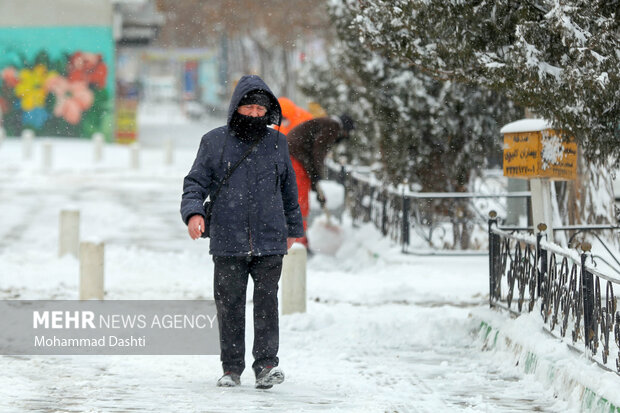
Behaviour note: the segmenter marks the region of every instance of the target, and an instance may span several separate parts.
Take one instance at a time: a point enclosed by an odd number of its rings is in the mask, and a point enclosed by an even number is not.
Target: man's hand
[[[188,232],[191,238],[194,240],[201,237],[205,229],[204,218],[200,215],[193,215],[190,219],[188,223]]]
[[[287,238],[287,249],[288,251],[296,240],[298,238]]]

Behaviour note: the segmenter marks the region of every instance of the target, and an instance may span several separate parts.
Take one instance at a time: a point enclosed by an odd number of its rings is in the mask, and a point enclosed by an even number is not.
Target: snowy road
[[[440,411],[495,412],[535,411],[554,412],[572,411],[569,404],[519,369],[502,351],[485,351],[477,335],[479,322],[469,316],[472,309],[485,309],[488,263],[484,257],[403,257],[369,227],[354,230],[345,225],[347,240],[336,257],[316,255],[308,262],[308,313],[281,317],[281,365],[287,375],[286,383],[269,391],[255,391],[250,370],[245,371],[240,389],[221,389],[214,386],[220,372],[218,356],[41,356],[0,358],[3,374],[0,383],[0,411],[91,412],[227,412],[234,411],[433,412]],[[196,147],[177,152],[174,166],[163,166],[163,155],[156,145],[144,151],[141,170],[130,171],[127,147],[106,147],[105,162],[97,167],[91,164],[92,149],[87,142],[55,141],[55,169],[48,175],[40,171],[38,153],[32,161],[22,162],[19,141],[8,140],[0,149],[0,299],[77,299],[78,263],[73,257],[56,258],[58,211],[69,204],[79,207],[82,213],[81,236],[106,241],[106,299],[189,299],[212,298],[212,264],[206,253],[206,241],[191,242],[178,215],[182,176],[188,171]]]

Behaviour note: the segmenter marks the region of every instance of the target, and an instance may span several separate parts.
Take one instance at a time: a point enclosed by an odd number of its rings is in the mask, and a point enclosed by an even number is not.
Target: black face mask
[[[255,141],[263,137],[267,130],[267,127],[270,122],[268,115],[260,117],[254,117],[243,115],[237,112],[235,112],[232,117],[231,122],[231,128],[235,131],[238,138],[243,141]]]

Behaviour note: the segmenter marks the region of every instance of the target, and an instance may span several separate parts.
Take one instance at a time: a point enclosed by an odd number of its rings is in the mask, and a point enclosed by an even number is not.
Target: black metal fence
[[[613,290],[619,291],[620,279],[593,267],[589,244],[582,242],[582,252],[565,249],[545,241],[544,225],[539,228],[540,232],[536,235],[509,232],[499,227],[496,216],[492,216],[488,222],[489,244],[489,282],[491,307],[500,307],[515,313],[539,311],[546,329],[554,335],[565,340],[574,348],[586,353],[592,360],[607,368],[620,373],[620,313],[617,309],[617,300]]]
[[[429,248],[435,250],[476,250],[486,252],[486,238],[487,216],[489,211],[505,208],[507,198],[521,198],[526,202],[530,196],[530,192],[517,192],[501,194],[461,193],[431,193],[413,192],[407,189],[384,185],[371,174],[355,171],[351,168],[330,163],[327,169],[327,178],[342,184],[345,190],[345,208],[349,211],[354,225],[371,222],[381,231],[384,236],[388,236],[402,247],[402,251],[408,253],[420,253],[420,249],[413,250],[410,246],[412,239],[412,232],[427,243]]]

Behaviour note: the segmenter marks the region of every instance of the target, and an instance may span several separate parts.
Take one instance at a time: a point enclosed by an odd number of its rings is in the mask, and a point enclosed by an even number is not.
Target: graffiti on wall
[[[114,44],[110,29],[99,27],[32,27],[28,28],[0,28],[0,122],[9,136],[19,136],[23,129],[32,129],[39,136],[91,137],[94,132],[102,132],[110,138],[113,124],[114,98]]]

